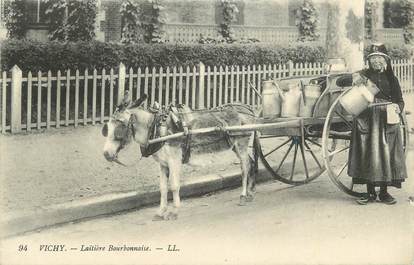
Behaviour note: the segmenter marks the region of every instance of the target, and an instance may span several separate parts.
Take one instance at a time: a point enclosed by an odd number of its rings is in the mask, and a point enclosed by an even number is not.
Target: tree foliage
[[[339,7],[333,3],[329,3],[328,6],[328,21],[331,23],[328,23],[327,28],[326,46],[327,50],[327,58],[337,58],[341,53],[339,50],[340,45],[339,44],[339,16],[340,18],[339,11]]]
[[[64,41],[66,38],[66,16],[67,0],[44,0],[47,6],[46,11],[46,15],[49,22],[50,22],[49,27],[49,32],[48,36],[49,40],[53,40]]]
[[[146,43],[161,43],[165,42],[165,37],[164,26],[166,22],[165,11],[163,13],[164,7],[161,0],[147,0],[147,2],[142,3],[141,8],[142,12],[141,13],[141,26],[143,30],[143,38]]]
[[[223,37],[226,42],[231,43],[235,41],[235,38],[234,33],[231,27],[231,24],[236,21],[239,10],[234,0],[221,0],[221,4],[223,12],[223,20],[221,24],[220,22],[219,34]]]
[[[365,6],[365,39],[369,40],[376,41],[377,39],[376,27],[378,22],[378,11],[377,13],[378,6],[378,2],[376,1],[366,1]]]
[[[310,0],[304,0],[302,4],[298,9],[296,13],[296,25],[298,29],[299,33],[298,41],[314,41],[319,39],[319,35],[317,31],[318,13],[312,1]]]
[[[389,1],[391,0],[386,0],[383,5],[384,11],[384,28],[402,28],[408,26],[412,21],[413,23],[414,16],[413,3],[408,0],[397,0]]]
[[[363,39],[363,35],[364,27],[363,22],[364,24],[364,19],[365,18],[356,16],[352,9],[350,9],[347,16],[346,21],[345,28],[346,26],[346,35],[349,40],[353,43],[359,43],[364,40]]]
[[[67,22],[65,26],[67,36],[65,38],[69,41],[89,41],[94,39],[95,35],[95,24],[97,8],[97,0],[68,0],[68,13]]]
[[[414,21],[414,3],[409,0],[396,0],[392,1],[388,0],[384,2],[384,28],[403,28],[403,35],[404,39],[407,44],[411,42],[413,38],[412,34],[407,30]]]
[[[5,2],[5,7],[4,11],[5,13],[5,25],[7,29],[8,33],[8,37],[12,39],[20,39],[24,38],[27,30],[27,18],[25,15],[25,0],[10,0]]]
[[[121,5],[120,12],[122,23],[121,42],[126,44],[137,43],[142,40],[142,36],[140,18],[140,6],[136,1],[132,0],[124,0]]]

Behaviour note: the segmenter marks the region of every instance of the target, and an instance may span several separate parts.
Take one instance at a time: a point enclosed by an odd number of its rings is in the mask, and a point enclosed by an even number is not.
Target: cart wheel
[[[409,134],[410,136],[409,130],[410,130],[408,122],[406,116],[405,112],[404,112],[400,114],[400,118],[401,124],[400,123],[401,134],[403,138],[403,147],[405,154],[406,155],[407,155],[409,143]]]
[[[322,145],[324,164],[327,170],[329,176],[333,183],[346,193],[352,196],[359,197],[367,193],[365,185],[354,185],[351,177],[347,174],[348,160],[348,156],[350,145],[353,119],[351,114],[347,113],[341,106],[339,102],[340,98],[348,91],[345,91],[342,95],[337,98],[331,106],[326,117],[326,119],[323,130],[322,141]],[[401,131],[403,139],[403,147],[406,153],[407,151],[409,136],[407,121],[405,115],[400,115],[401,119]],[[332,138],[337,140],[336,147],[333,151],[329,146]]]
[[[272,175],[275,179],[287,184],[294,185],[300,185],[305,184],[319,177],[325,170],[322,159],[321,144],[319,143],[319,139],[315,139],[299,136],[279,137],[272,135],[260,135],[255,143],[255,147],[260,158],[265,167]]]

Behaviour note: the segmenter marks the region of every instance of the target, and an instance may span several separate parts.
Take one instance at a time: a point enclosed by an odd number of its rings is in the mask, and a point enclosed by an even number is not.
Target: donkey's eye
[[[102,131],[101,132],[104,137],[107,137],[108,135],[108,126],[105,122],[105,125],[102,127]]]
[[[121,140],[125,138],[127,134],[128,128],[126,125],[122,124],[122,125],[117,126],[114,131],[114,136],[116,140]]]

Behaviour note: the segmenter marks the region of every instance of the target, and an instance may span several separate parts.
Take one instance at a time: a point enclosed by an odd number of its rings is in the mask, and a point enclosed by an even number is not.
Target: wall
[[[286,0],[281,1],[261,0],[249,0],[251,1],[246,1],[245,6],[244,19],[245,25],[268,26],[288,26],[288,1]]]
[[[208,24],[215,24],[215,7],[216,3],[215,1],[195,0],[180,0],[182,1],[174,0],[164,0],[165,6],[165,10],[167,14],[167,24],[185,23]]]
[[[102,12],[105,12],[104,20],[100,22],[101,31],[103,31],[105,35],[104,36],[105,41],[108,42],[114,41],[115,42],[120,40],[121,36],[121,19],[119,11],[120,9],[120,1],[105,0],[101,2]]]
[[[0,40],[3,40],[7,38],[7,30],[0,25]]]

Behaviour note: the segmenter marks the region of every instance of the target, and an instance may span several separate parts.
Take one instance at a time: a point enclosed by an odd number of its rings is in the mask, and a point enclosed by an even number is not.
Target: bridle
[[[120,142],[120,144],[116,150],[114,158],[112,161],[122,165],[127,166],[121,162],[117,159],[118,153],[129,143],[129,139],[131,135],[135,140],[135,130],[133,124],[133,119],[130,118],[127,120],[116,117],[116,114],[120,112],[119,111],[119,110],[115,111],[111,118],[112,121],[116,123],[114,131],[114,140]],[[105,123],[104,127],[102,129],[102,135],[105,137],[109,136],[108,135],[108,123]],[[130,116],[135,114],[130,114],[129,118]]]

